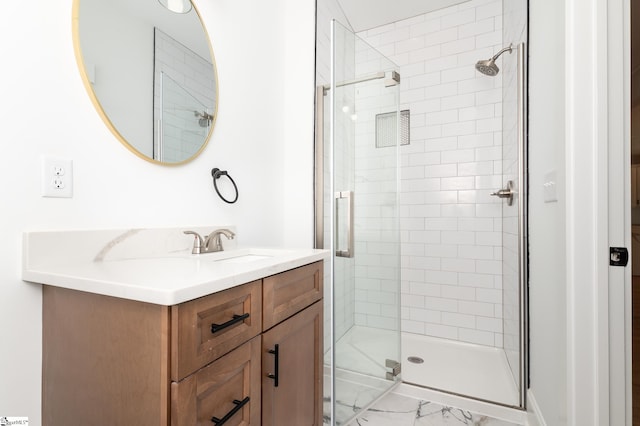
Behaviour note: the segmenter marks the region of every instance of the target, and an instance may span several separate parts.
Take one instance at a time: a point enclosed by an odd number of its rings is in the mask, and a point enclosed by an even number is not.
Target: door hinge
[[[393,380],[400,374],[401,370],[401,364],[395,360],[387,359],[386,358],[385,363],[386,368],[391,368],[392,370],[391,372],[387,372],[386,375],[386,379],[389,380]]]
[[[629,253],[627,247],[610,247],[610,265],[613,266],[623,266],[623,267],[627,266],[629,258]]]

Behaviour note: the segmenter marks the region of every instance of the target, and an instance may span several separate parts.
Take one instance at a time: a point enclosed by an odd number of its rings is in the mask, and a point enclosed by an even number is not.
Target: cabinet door
[[[261,387],[260,378],[260,360],[261,338],[258,336],[181,381],[171,383],[171,426],[184,426],[224,424],[226,426],[260,426]]]
[[[631,168],[631,206],[634,207],[638,206],[639,202],[638,198],[638,178],[637,174],[638,166],[636,165],[632,165]]]
[[[317,262],[268,277],[263,279],[263,332],[305,308],[323,297],[323,262]]]
[[[632,207],[640,206],[640,174],[639,165],[632,165],[631,170],[631,203]]]
[[[262,426],[285,426],[290,425],[301,426],[322,425],[322,302],[319,301],[263,334],[262,390],[263,394],[262,419]]]

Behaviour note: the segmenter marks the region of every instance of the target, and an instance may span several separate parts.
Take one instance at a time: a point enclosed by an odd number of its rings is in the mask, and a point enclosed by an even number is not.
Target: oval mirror
[[[74,0],[73,19],[74,47],[84,83],[98,111],[109,128],[134,153],[150,161],[165,164],[181,164],[193,159],[203,150],[211,135],[217,114],[217,78],[211,45],[198,13],[189,0]]]

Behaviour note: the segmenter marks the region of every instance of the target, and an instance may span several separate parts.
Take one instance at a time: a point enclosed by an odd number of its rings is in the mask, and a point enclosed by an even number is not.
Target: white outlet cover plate
[[[72,198],[73,194],[73,160],[54,157],[42,156],[41,184],[42,197],[65,198]]]

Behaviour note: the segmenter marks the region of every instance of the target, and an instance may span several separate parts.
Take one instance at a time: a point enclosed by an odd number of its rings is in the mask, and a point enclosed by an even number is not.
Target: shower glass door
[[[502,189],[512,186],[514,194],[512,202],[502,201],[502,287],[503,347],[508,367],[514,379],[516,400],[510,401],[511,405],[525,408],[528,371],[528,354],[526,345],[528,338],[527,311],[528,302],[527,297],[527,252],[528,248],[527,211],[527,120],[526,101],[527,89],[526,85],[527,55],[527,2],[523,0],[508,2],[503,2],[503,14],[504,18],[503,37],[511,43],[513,54],[507,55],[503,58],[502,100],[503,104],[502,131]]]
[[[399,77],[394,64],[341,25],[334,22],[332,26],[332,78],[327,93],[330,121],[328,150],[324,154],[330,170],[325,175],[325,248],[330,248],[333,254],[330,273],[333,279],[331,303],[331,343],[325,361],[331,368],[331,424],[345,424],[399,381],[400,343],[400,245],[398,203],[398,189]]]
[[[512,374],[519,397],[517,404],[521,407],[525,406],[523,386],[526,379],[526,352],[525,341],[527,337],[526,322],[526,295],[527,271],[526,267],[527,239],[527,210],[526,149],[525,106],[522,100],[524,96],[525,44],[521,43],[516,47],[514,58],[506,58],[504,62],[505,75],[512,80],[505,79],[507,90],[503,90],[503,101],[506,112],[503,117],[504,134],[503,139],[503,188],[511,188],[514,194],[513,199],[502,203],[502,251],[503,255],[502,268],[503,345],[508,366]],[[515,87],[508,87],[511,80]]]

